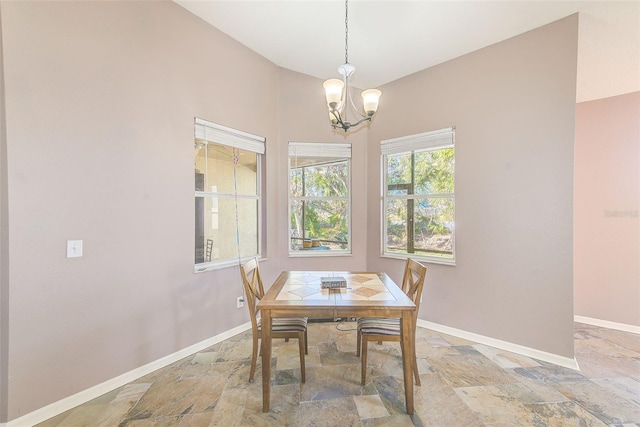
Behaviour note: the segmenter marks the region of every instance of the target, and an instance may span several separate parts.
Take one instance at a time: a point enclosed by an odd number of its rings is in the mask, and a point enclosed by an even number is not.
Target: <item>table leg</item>
[[[262,377],[263,399],[263,412],[269,412],[270,402],[270,391],[271,369],[271,361],[272,339],[271,335],[272,327],[271,314],[269,310],[262,309],[262,316],[261,324],[262,334],[261,350],[262,358]]]
[[[402,347],[403,369],[404,377],[405,397],[407,412],[410,415],[414,413],[414,408],[413,377],[413,369],[414,339],[412,332],[412,312],[406,310],[402,315],[401,323],[402,343],[403,343]]]

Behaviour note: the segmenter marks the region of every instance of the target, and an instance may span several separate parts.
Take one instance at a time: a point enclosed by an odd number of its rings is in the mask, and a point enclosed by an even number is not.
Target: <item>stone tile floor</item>
[[[309,354],[306,360],[307,374],[306,384],[300,384],[297,342],[274,341],[272,398],[270,413],[262,413],[260,360],[254,382],[248,382],[251,346],[251,332],[247,331],[175,363],[38,425],[42,427],[118,426],[122,427],[185,426],[403,426],[464,427],[561,426],[592,427],[601,426],[640,426],[640,335],[579,324],[575,324],[575,352],[581,371],[575,371],[418,327],[416,341],[422,385],[415,388],[415,416],[405,414],[401,361],[398,343],[372,344],[369,348],[367,384],[360,387],[360,360],[355,355],[355,331],[338,331],[336,323],[310,323],[309,328]],[[351,330],[356,324],[347,322],[338,327]]]

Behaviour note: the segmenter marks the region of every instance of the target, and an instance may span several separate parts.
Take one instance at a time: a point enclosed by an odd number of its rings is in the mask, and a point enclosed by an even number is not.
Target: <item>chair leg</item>
[[[304,335],[305,334],[301,332],[298,336],[299,346],[300,359],[301,373],[301,381],[303,384],[306,380],[305,363],[305,351],[306,341]]]
[[[415,338],[414,340],[414,351],[412,355],[413,376],[414,376],[415,381],[416,385],[421,386],[421,385],[418,368],[417,365],[417,358],[415,348]],[[404,354],[405,349],[403,345],[403,341],[401,340],[400,339],[400,344],[402,353]]]
[[[361,353],[361,349],[362,335],[361,330],[358,330],[357,333],[357,345],[356,356],[359,357]]]
[[[254,333],[253,340],[252,353],[252,357],[250,371],[249,381],[253,381],[256,365],[258,349],[258,339],[256,335]]]
[[[308,342],[307,329],[305,329],[304,334],[305,350],[305,354],[309,355],[308,354]]]
[[[415,345],[415,333],[414,336],[414,340],[412,360],[413,367],[413,371],[416,385],[421,386],[421,385],[418,368],[417,363],[417,357]]]
[[[367,348],[368,340],[366,336],[367,335],[362,335],[361,338],[361,347],[362,345],[361,352],[361,384],[363,387],[366,383],[367,356]]]
[[[415,381],[416,385],[421,386],[421,385],[418,368],[417,364],[417,360],[416,345],[415,346],[416,341],[415,336],[416,338],[416,325],[414,322],[413,327],[413,332],[412,336],[414,345],[413,346],[414,353],[413,351],[413,369]]]

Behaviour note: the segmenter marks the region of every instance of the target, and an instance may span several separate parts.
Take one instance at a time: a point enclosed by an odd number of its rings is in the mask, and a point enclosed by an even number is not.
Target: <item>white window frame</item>
[[[209,142],[257,153],[256,190],[257,195],[241,195],[233,193],[215,193],[204,191],[195,191],[195,197],[207,197],[257,200],[257,253],[251,255],[201,263],[194,264],[194,272],[198,273],[237,265],[255,257],[262,258],[262,232],[263,228],[262,199],[263,184],[262,179],[262,164],[265,151],[265,138],[204,120],[199,118],[195,118],[195,138]]]
[[[452,258],[448,258],[426,255],[418,253],[406,253],[388,252],[386,244],[387,236],[387,221],[386,208],[388,200],[395,199],[406,199],[413,198],[417,195],[389,196],[388,191],[387,172],[388,156],[410,153],[416,151],[436,151],[442,149],[455,148],[455,126],[438,130],[391,139],[381,141],[381,212],[381,257],[401,259],[412,258],[430,263],[450,265],[455,265],[455,211],[455,162],[454,166],[454,192],[434,195],[422,194],[417,196],[433,198],[452,198],[454,209],[454,223],[452,231]]]
[[[289,142],[288,149],[287,185],[288,203],[287,216],[288,242],[288,252],[290,257],[314,257],[337,256],[351,256],[352,252],[352,233],[351,196],[351,174],[352,170],[351,159],[351,143],[319,143]],[[348,239],[347,248],[343,250],[309,251],[297,251],[291,249],[291,238],[292,238],[290,226],[291,216],[291,204],[294,199],[305,200],[347,200],[348,229],[347,233]],[[348,159],[347,197],[291,197],[290,174],[291,158],[296,156],[320,157],[335,158],[343,158]]]

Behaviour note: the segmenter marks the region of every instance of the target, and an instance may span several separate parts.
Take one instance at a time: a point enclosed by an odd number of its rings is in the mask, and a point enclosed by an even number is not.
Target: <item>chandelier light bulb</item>
[[[381,95],[381,91],[376,89],[369,89],[362,92],[361,95],[363,99],[363,104],[364,110],[368,116],[373,116],[378,109],[379,99]]]
[[[344,86],[344,81],[337,79],[329,79],[322,84],[325,90],[326,98],[327,102],[327,106],[332,109],[337,109],[341,102],[342,94]]]

